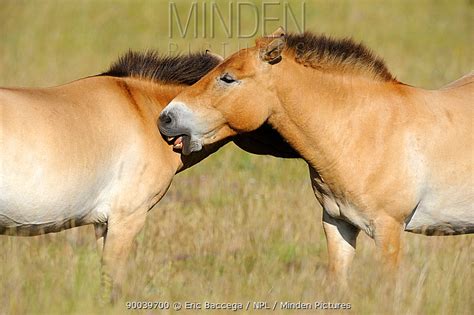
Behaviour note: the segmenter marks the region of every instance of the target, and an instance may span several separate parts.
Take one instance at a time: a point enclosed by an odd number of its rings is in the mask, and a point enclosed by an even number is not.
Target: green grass
[[[176,177],[170,191],[149,215],[146,226],[137,239],[129,264],[129,273],[122,300],[112,309],[99,309],[96,304],[100,292],[99,279],[100,258],[96,252],[93,228],[85,227],[54,234],[29,238],[0,236],[0,314],[51,314],[126,313],[125,300],[242,302],[255,301],[351,302],[355,314],[470,314],[474,308],[473,283],[473,236],[445,237],[428,237],[405,233],[401,271],[396,280],[383,277],[373,241],[361,234],[350,280],[350,292],[336,292],[325,277],[327,254],[321,223],[321,210],[312,193],[305,162],[249,155],[230,145],[210,158]],[[168,43],[168,1],[10,1],[0,0],[0,86],[48,86],[60,84],[105,70],[112,61],[125,50],[155,48],[166,52]],[[386,60],[389,69],[404,83],[434,89],[474,69],[473,50],[474,9],[471,1],[306,1],[306,29],[337,36],[351,36],[364,42]],[[172,38],[176,43],[191,42],[196,49],[209,43],[216,46],[215,52],[222,53],[219,45],[225,38],[220,37],[212,40]],[[236,49],[236,40],[230,40],[230,49]],[[189,7],[179,1],[183,13]],[[295,14],[301,11],[294,0]],[[269,23],[269,29],[282,23]]]

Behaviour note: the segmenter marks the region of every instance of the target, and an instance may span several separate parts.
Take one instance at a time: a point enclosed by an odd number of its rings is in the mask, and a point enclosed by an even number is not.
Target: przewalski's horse
[[[401,230],[432,235],[474,233],[474,143],[473,117],[474,75],[469,75],[440,90],[431,91],[404,85],[393,78],[382,61],[361,45],[349,40],[337,40],[309,33],[287,35],[281,28],[270,36],[258,39],[255,47],[241,50],[230,57],[194,85],[177,96],[162,112],[160,129],[165,136],[182,135],[186,146],[182,152],[199,151],[201,147],[234,135],[252,131],[267,123],[277,130],[308,163],[315,196],[323,208],[323,224],[329,250],[329,271],[344,280],[355,250],[357,234],[362,230],[374,239],[388,266],[397,266]]]
[[[204,152],[181,157],[179,142],[174,148],[163,139],[156,126],[159,113],[177,94],[216,66],[223,60],[211,54],[196,54],[178,57],[160,57],[154,53],[141,54],[129,52],[102,75],[86,78],[61,86],[42,89],[26,89],[10,88],[0,89],[0,234],[29,236],[59,231],[76,226],[94,224],[99,247],[103,250],[103,281],[109,294],[113,282],[117,290],[124,278],[124,265],[134,238],[144,224],[146,214],[164,195],[176,173],[196,163],[216,150],[221,144],[208,147]],[[251,152],[286,157],[296,156],[295,152],[270,127],[266,126],[256,132],[234,139],[238,145]]]

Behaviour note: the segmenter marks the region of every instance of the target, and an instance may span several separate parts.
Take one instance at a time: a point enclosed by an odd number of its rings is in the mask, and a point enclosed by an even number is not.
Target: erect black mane
[[[108,71],[101,74],[105,76],[124,77],[136,77],[167,83],[191,85],[195,83],[211,70],[219,64],[221,60],[215,56],[206,52],[196,53],[192,53],[188,55],[168,56],[161,56],[158,52],[154,51],[140,52],[129,51],[111,65]]]
[[[297,62],[309,65],[316,68],[328,68],[339,69],[343,71],[355,71],[368,74],[383,81],[388,81],[395,80],[387,68],[383,60],[375,55],[370,49],[366,48],[363,44],[356,42],[349,38],[340,39],[336,39],[322,35],[318,35],[308,32],[300,34],[287,34],[286,41],[287,48],[295,53]]]

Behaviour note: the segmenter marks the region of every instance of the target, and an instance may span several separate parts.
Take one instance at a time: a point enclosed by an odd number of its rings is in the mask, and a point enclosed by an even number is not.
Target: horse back
[[[441,88],[442,89],[447,89],[458,88],[467,85],[471,85],[470,87],[472,90],[472,85],[474,82],[474,71],[471,71],[471,72],[458,79],[454,81],[449,83]]]

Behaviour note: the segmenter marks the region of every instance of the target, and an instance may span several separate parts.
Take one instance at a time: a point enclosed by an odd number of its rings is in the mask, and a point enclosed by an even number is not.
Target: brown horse
[[[440,90],[430,91],[406,85],[395,80],[382,61],[361,45],[349,40],[337,40],[308,33],[288,36],[281,28],[270,36],[258,39],[255,47],[244,49],[231,56],[194,85],[180,94],[165,108],[160,117],[162,133],[168,136],[180,136],[184,144],[183,153],[198,151],[201,147],[235,135],[252,131],[267,123],[277,130],[308,163],[315,196],[323,208],[323,224],[329,250],[329,271],[344,280],[355,250],[357,235],[361,229],[374,240],[388,266],[397,266],[401,230],[427,234],[457,234],[474,232],[473,113],[474,75],[469,75]]]
[[[220,63],[222,59],[210,54],[196,54],[178,57],[160,57],[154,53],[141,54],[129,52],[103,74],[86,78],[61,86],[41,89],[0,88],[0,234],[29,236],[59,231],[81,225],[94,224],[99,247],[103,254],[103,282],[106,286],[105,295],[109,294],[113,283],[115,289],[119,289],[124,277],[123,267],[134,238],[144,224],[147,212],[162,198],[170,185],[174,175],[206,157],[227,141],[208,147],[203,151],[183,158],[179,151],[179,144],[174,147],[163,139],[156,126],[159,113],[176,95]],[[271,127],[265,126],[256,132],[234,139],[238,145],[251,152],[286,157],[298,156]]]

